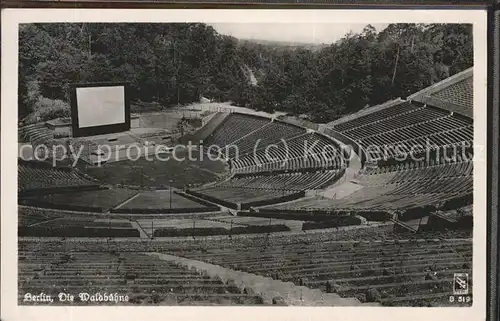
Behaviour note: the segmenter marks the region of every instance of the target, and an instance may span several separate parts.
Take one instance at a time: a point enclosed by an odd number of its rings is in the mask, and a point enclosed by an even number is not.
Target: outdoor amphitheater
[[[45,146],[51,153],[42,160],[20,154],[18,162],[18,304],[188,305],[391,306],[468,306],[472,305],[473,151],[473,72],[470,68],[409,96],[368,108],[326,124],[317,124],[285,116],[220,108],[211,108],[186,112],[178,111],[165,115],[132,115],[132,126],[128,131],[81,137],[59,138],[58,132],[68,126],[68,120],[56,120],[19,127],[19,141],[34,152]],[[456,289],[455,274],[469,275],[467,289],[460,289],[468,298],[466,304],[450,300]],[[184,132],[172,130],[173,124],[191,117],[201,121]],[[51,147],[57,144],[80,150],[77,160]],[[38,302],[27,299],[27,294],[43,293],[55,300]],[[74,301],[57,300],[60,293],[74,293]],[[153,150],[163,158],[147,159]],[[112,147],[103,152],[99,146],[105,143]],[[124,158],[133,150],[134,160]]]

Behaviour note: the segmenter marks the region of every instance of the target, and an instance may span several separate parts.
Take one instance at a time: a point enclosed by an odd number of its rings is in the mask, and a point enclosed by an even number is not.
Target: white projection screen
[[[123,86],[114,86],[112,87],[100,87],[78,88],[76,90],[76,95],[78,107],[78,111],[79,127],[81,128],[116,124],[125,122],[125,91]]]
[[[126,84],[85,84],[83,85],[73,85],[72,90],[72,109],[73,137],[86,136],[130,130],[130,120],[129,103],[127,97],[127,88]]]

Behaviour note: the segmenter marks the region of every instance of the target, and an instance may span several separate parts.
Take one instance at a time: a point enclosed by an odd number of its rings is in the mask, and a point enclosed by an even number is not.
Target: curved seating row
[[[461,130],[473,127],[470,123],[462,119],[450,115],[432,120],[427,122],[411,124],[410,126],[401,127],[391,131],[386,131],[372,135],[366,136],[360,139],[360,143],[366,146],[373,144],[384,145],[397,144],[395,143],[408,141],[416,139],[420,137],[434,136],[454,130]],[[473,133],[469,133],[468,139],[471,139]]]
[[[471,177],[473,170],[473,161],[469,159],[462,161],[441,163],[430,165],[424,165],[424,163],[416,164],[411,162],[406,165],[394,166],[387,169],[374,169],[366,170],[363,174],[358,177],[359,181],[368,186],[376,186],[381,185],[379,180],[377,178],[383,177],[384,173],[390,179],[382,183],[387,184],[401,183],[406,181],[410,182],[419,181],[430,179],[429,180],[452,177]]]
[[[232,158],[252,152],[252,151],[260,148],[264,148],[270,145],[305,133],[305,129],[288,124],[274,121],[262,127],[249,134],[231,143],[230,147],[226,146],[228,158]]]
[[[435,242],[411,242],[399,243],[369,242],[369,238],[361,236],[352,239],[363,240],[359,243],[325,242],[310,236],[308,242],[297,241],[292,244],[273,244],[263,247],[258,245],[233,243],[223,248],[212,248],[207,244],[203,250],[193,248],[181,250],[184,256],[238,270],[272,277],[284,281],[288,281],[329,292],[335,292],[344,297],[356,297],[363,302],[378,302],[384,305],[443,305],[448,301],[449,295],[448,287],[452,284],[453,273],[459,270],[470,272],[472,261],[472,242],[467,239],[454,242],[441,241]],[[423,233],[420,237],[431,238],[433,233]],[[386,229],[386,236],[391,235],[390,229]],[[372,230],[370,235],[376,235],[377,231]],[[360,229],[352,231],[362,231],[368,229]],[[334,238],[336,233],[330,233]]]
[[[454,146],[462,144],[470,144],[473,139],[473,128],[471,119],[455,115],[448,111],[405,101],[397,105],[389,107],[330,127],[336,131],[361,145],[369,159],[376,161],[383,159],[390,159],[411,153],[421,152],[430,149],[432,150],[444,146]]]
[[[289,140],[280,142],[272,146],[272,148],[261,148],[254,153],[245,155],[237,159],[232,160],[235,173],[270,172],[277,170],[294,170],[312,168],[322,169],[333,168],[340,168],[346,165],[342,155],[338,146],[324,136],[314,133],[308,133]]]
[[[428,205],[438,204],[447,200],[464,197],[471,194],[473,189],[473,183],[472,179],[473,161],[463,161],[429,166],[424,166],[391,171],[371,170],[365,172],[358,177],[358,184],[364,186],[341,199],[308,199],[283,205],[272,206],[273,208],[280,209],[308,210],[313,209],[347,210],[380,209],[403,209]]]
[[[28,141],[32,143],[32,145],[37,145],[45,141],[54,137],[53,132],[46,127],[44,123],[36,123],[21,127],[17,130],[22,141]]]
[[[26,192],[36,190],[38,191],[46,189],[62,189],[70,187],[95,187],[99,185],[95,182],[83,177],[76,172],[68,168],[50,167],[43,164],[42,166],[38,165],[38,162],[24,162],[18,164],[18,192]]]
[[[365,126],[374,122],[389,119],[398,115],[409,112],[413,111],[415,109],[420,109],[421,107],[417,105],[413,105],[408,102],[403,102],[403,103],[393,106],[359,117],[353,119],[333,126],[336,130],[341,132],[353,129],[353,128]]]
[[[60,160],[67,157],[70,152],[72,157],[78,156],[80,160],[90,162],[90,157],[92,153],[96,153],[98,150],[98,146],[95,142],[82,138],[68,138],[66,139],[46,139],[39,142],[39,144],[33,145],[34,149],[34,152],[38,154],[40,158],[45,158],[50,159],[55,158]],[[67,146],[69,142],[70,147]]]
[[[231,114],[226,119],[205,142],[204,147],[217,142],[226,148],[225,153],[231,165],[232,171],[236,176],[218,185],[187,191],[195,196],[233,208],[240,209],[259,204],[264,205],[297,198],[304,194],[304,190],[322,188],[337,179],[341,170],[345,167],[346,163],[343,158],[338,145],[326,137],[317,133],[309,132],[302,128],[294,125],[278,121],[258,122],[254,116]],[[237,177],[249,174],[253,177]]]
[[[323,171],[305,173],[297,172],[282,174],[258,176],[258,175],[247,176],[241,178],[237,177],[221,183],[217,185],[219,186],[234,188],[234,187],[241,188],[279,189],[296,190],[300,190],[319,189],[334,181],[338,177],[339,170],[329,170]]]
[[[456,231],[426,231],[416,237],[427,241],[411,241],[415,236],[402,233],[395,233],[391,225],[373,227],[340,229],[334,233],[330,230],[293,235],[247,236],[230,239],[224,238],[210,238],[198,240],[160,241],[80,241],[48,240],[44,241],[19,239],[19,299],[28,291],[34,291],[50,284],[54,291],[71,288],[76,292],[84,286],[91,290],[97,287],[108,292],[113,292],[118,289],[132,296],[140,293],[147,298],[155,291],[161,297],[154,303],[179,304],[177,300],[165,301],[164,293],[171,293],[173,297],[185,298],[185,293],[197,292],[212,293],[209,289],[225,287],[220,282],[164,261],[142,254],[146,252],[159,252],[186,257],[236,270],[252,273],[319,289],[326,292],[335,292],[344,297],[356,297],[363,302],[378,302],[384,305],[442,305],[449,301],[449,289],[454,272],[470,272],[472,264],[472,243],[469,235],[463,235]],[[221,295],[234,292],[226,288]],[[392,241],[411,238],[406,242]]]
[[[222,123],[204,140],[204,145],[208,146],[213,145],[223,148],[227,145],[235,141],[257,129],[270,123],[270,119],[249,115],[233,113],[226,117]]]
[[[19,269],[18,296],[20,305],[33,303],[23,301],[25,293],[38,293],[43,292],[56,298],[59,293],[97,293],[103,290],[109,294],[116,293],[122,296],[122,301],[116,302],[102,301],[100,305],[138,305],[142,304],[167,305],[243,304],[248,305],[262,304],[263,300],[259,296],[245,293],[236,286],[224,283],[219,279],[212,278],[171,262],[162,260],[156,257],[130,252],[111,253],[107,252],[81,252],[69,254],[65,252],[46,252],[44,256],[40,256],[38,252],[28,251],[19,251]],[[54,304],[86,305],[95,303],[81,298],[76,294],[74,302],[59,302]]]
[[[456,108],[452,109],[465,115],[472,117],[473,113],[473,82],[472,69],[463,72],[465,73],[469,73],[468,77],[462,80],[456,82],[448,87],[431,94],[431,99],[435,102],[443,104],[450,109],[450,105]]]

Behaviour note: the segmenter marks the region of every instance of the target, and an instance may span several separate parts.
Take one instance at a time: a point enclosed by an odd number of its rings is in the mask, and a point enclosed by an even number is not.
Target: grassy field
[[[141,158],[135,161],[129,160],[115,162],[98,167],[94,166],[89,166],[82,168],[82,171],[104,183],[109,184],[119,184],[163,188],[168,188],[170,185],[176,188],[183,188],[189,184],[201,185],[210,182],[215,181],[226,172],[226,165],[222,162],[209,160],[205,154],[202,159],[197,151],[192,153],[194,159],[188,160],[188,151],[176,151],[176,155],[177,159],[185,157],[185,160],[178,160],[174,159],[172,154],[160,154],[161,160],[151,155],[148,160],[145,158]],[[169,160],[163,160],[169,156]]]

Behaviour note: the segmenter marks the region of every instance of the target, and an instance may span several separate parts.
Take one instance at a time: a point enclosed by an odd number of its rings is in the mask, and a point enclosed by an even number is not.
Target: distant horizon
[[[307,24],[301,23],[297,24],[287,23],[212,23],[211,26],[220,34],[232,36],[241,40],[270,41],[290,43],[311,44],[317,45],[324,44],[328,45],[336,42],[342,38],[350,32],[359,33],[370,23],[345,24],[327,23],[313,23]],[[378,33],[386,28],[389,24],[380,24],[372,23]]]
[[[272,40],[256,38],[237,38],[238,40],[243,41],[249,41],[259,43],[261,42],[272,43],[288,44],[293,45],[301,45],[320,46],[327,46],[332,44],[330,43],[316,43],[301,41],[296,41],[276,40]]]

